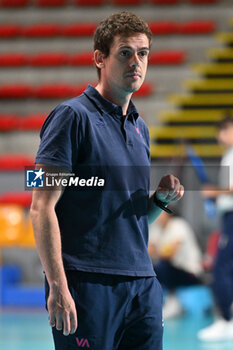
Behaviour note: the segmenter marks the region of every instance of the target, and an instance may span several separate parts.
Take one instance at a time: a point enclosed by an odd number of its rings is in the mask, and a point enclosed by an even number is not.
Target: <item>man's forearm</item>
[[[30,213],[32,220],[36,244],[40,258],[42,264],[48,280],[50,287],[58,285],[61,287],[67,287],[67,283],[63,265],[61,250],[61,239],[59,227],[57,219],[54,208],[35,208],[32,206]]]
[[[151,224],[156,220],[161,213],[162,211],[162,209],[155,204],[154,201],[153,196],[154,198],[154,194],[150,196],[148,206],[148,223]]]

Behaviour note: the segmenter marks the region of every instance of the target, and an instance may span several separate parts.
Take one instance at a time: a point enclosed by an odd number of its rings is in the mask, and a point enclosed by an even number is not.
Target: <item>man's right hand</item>
[[[73,299],[67,287],[62,289],[58,286],[54,285],[50,287],[50,291],[48,299],[47,304],[49,315],[49,322],[52,327],[56,327],[57,330],[63,330],[63,333],[66,337],[70,334],[74,334],[77,329],[78,323],[77,318],[77,314],[75,304]]]

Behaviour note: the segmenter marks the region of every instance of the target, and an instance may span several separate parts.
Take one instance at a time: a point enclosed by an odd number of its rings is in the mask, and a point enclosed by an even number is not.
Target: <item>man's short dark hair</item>
[[[218,130],[220,130],[218,131],[226,129],[230,126],[233,126],[233,117],[231,113],[227,111],[223,119],[220,120],[217,126],[218,126]]]
[[[149,43],[149,49],[152,41],[152,34],[150,29],[148,25],[142,18],[138,16],[133,13],[124,11],[124,12],[115,13],[100,22],[94,34],[94,50],[99,50],[103,53],[105,57],[108,57],[110,50],[112,44],[116,35],[121,35],[127,37],[137,34],[144,34],[147,36]],[[97,66],[98,75],[100,78],[100,70]]]

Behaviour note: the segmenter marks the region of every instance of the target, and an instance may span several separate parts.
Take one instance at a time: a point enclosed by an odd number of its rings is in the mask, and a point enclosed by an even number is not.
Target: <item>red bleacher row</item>
[[[21,116],[14,114],[0,114],[0,132],[17,131],[23,131],[40,130],[45,119],[47,115],[48,114],[30,114],[26,116]]]
[[[31,55],[31,54],[13,52],[9,53],[0,54],[0,67],[8,67],[33,66],[41,67],[46,66],[62,66],[66,65],[73,66],[86,66],[93,65],[93,52],[80,52],[72,54],[67,54],[63,52],[45,52]],[[165,50],[167,51],[150,52],[149,65],[172,65],[183,64],[186,58],[186,53],[181,50]]]
[[[0,171],[21,171],[25,170],[26,167],[34,167],[34,159],[32,156],[25,154],[20,153],[17,153],[13,154],[1,154],[0,157]]]
[[[110,3],[113,5],[123,6],[134,5],[132,6],[138,5],[145,4],[145,0],[0,0],[0,6],[5,7],[22,7],[27,6],[32,4],[38,6],[42,7],[53,6],[57,7],[62,6],[69,4],[80,6],[99,6]],[[146,2],[151,4],[158,5],[173,5],[178,4],[183,2],[187,2],[193,4],[213,4],[218,2],[220,0],[147,0]]]
[[[10,192],[6,192],[0,195],[0,204],[14,204],[22,206],[25,208],[29,208],[31,203],[32,197],[32,192],[20,191],[14,191]]]
[[[69,37],[83,37],[92,36],[98,24],[94,22],[90,23],[84,23],[75,23],[66,25],[62,25],[54,23],[49,23],[26,25],[25,26],[14,24],[0,24],[0,38],[13,38],[17,37],[32,38],[41,38],[62,36]],[[208,34],[214,31],[216,26],[214,21],[208,20],[195,20],[182,22],[178,22],[167,20],[163,20],[165,21],[148,22],[153,35],[166,35],[179,34],[183,35]]]
[[[6,84],[0,85],[0,99],[24,99],[28,98],[51,99],[68,98],[77,96],[81,94],[85,89],[89,83],[74,84],[64,83],[54,82],[56,83],[45,83],[35,86],[28,84],[22,83]],[[151,95],[154,91],[154,84],[150,82],[145,82],[138,91],[134,93],[134,97],[147,97]],[[97,84],[92,82],[91,84],[95,86]]]

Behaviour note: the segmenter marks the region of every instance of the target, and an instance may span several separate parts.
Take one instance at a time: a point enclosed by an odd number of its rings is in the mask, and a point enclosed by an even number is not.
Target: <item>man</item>
[[[46,191],[38,189],[34,191],[31,213],[37,246],[46,276],[46,292],[47,304],[56,350],[87,348],[96,350],[133,349],[143,350],[162,349],[161,288],[156,279],[147,250],[148,220],[152,221],[157,217],[170,201],[175,201],[183,196],[183,188],[176,177],[168,174],[162,178],[155,195],[149,199],[149,175],[147,171],[144,177],[139,176],[136,169],[132,176],[124,175],[124,169],[139,167],[147,170],[149,163],[149,137],[148,130],[131,100],[132,93],[139,89],[145,78],[151,41],[151,32],[144,20],[131,13],[124,12],[114,14],[99,24],[94,36],[94,60],[98,71],[99,81],[96,87],[89,86],[82,95],[59,105],[49,116],[42,127],[40,147],[36,158],[37,168],[46,169],[49,165],[56,166],[60,172],[69,171],[78,176],[80,167],[99,166],[108,177],[108,167],[120,190],[86,190],[79,191],[68,188]]]
[[[232,305],[233,301],[233,118],[228,115],[219,123],[218,141],[226,147],[226,151],[221,161],[220,180],[220,185],[219,189],[208,184],[202,191],[203,196],[207,198],[215,198],[218,210],[221,216],[222,221],[221,226],[221,233],[215,265],[213,269],[213,285],[212,285],[216,303],[221,317],[215,321],[212,325],[199,331],[198,338],[204,341],[217,341],[233,339]],[[229,176],[228,179],[227,172]]]

